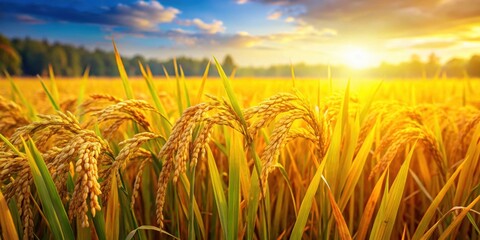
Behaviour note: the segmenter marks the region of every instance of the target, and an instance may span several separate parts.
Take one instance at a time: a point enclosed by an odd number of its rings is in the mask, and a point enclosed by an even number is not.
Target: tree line
[[[18,38],[9,39],[4,36],[0,35],[0,70],[4,70],[13,75],[24,75],[31,76],[47,74],[48,65],[51,64],[56,75],[65,76],[81,76],[86,68],[90,67],[90,75],[97,76],[119,76],[113,52],[98,49],[90,50],[80,47],[56,42],[51,43],[46,40],[35,40],[27,37],[22,39]],[[296,76],[326,77],[330,74],[334,77],[348,77],[352,76],[361,77],[404,78],[432,78],[444,76],[451,77],[480,77],[480,55],[473,55],[469,59],[453,58],[441,65],[439,57],[432,53],[425,62],[417,55],[413,55],[409,61],[396,64],[392,64],[385,62],[374,68],[359,70],[354,70],[344,66],[330,66],[323,64],[310,65],[302,63],[292,65],[274,65],[267,67],[238,67],[231,56],[227,55],[221,63],[226,73],[230,74],[235,69],[235,76],[276,77],[290,77],[292,66]],[[169,75],[174,75],[174,59],[162,60],[155,59],[146,59],[140,55],[122,58],[127,73],[131,76],[140,76],[141,74],[138,66],[138,62],[149,66],[154,75],[164,75],[166,70]],[[187,57],[177,57],[176,61],[183,71],[185,76],[202,76],[210,59],[195,59]],[[216,68],[212,67],[208,73],[213,76],[217,76]]]

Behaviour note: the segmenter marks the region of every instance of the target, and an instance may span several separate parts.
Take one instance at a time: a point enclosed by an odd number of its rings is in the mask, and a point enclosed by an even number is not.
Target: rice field
[[[119,79],[97,79],[86,76],[81,79],[56,79],[53,72],[45,79],[16,79],[8,76],[0,80],[0,181],[1,233],[3,239],[338,239],[480,239],[480,206],[480,82],[476,79],[394,80],[295,79],[261,79],[226,76],[218,62],[219,78],[186,79],[180,75],[163,77],[153,76],[140,65],[144,78],[128,80],[117,52]]]

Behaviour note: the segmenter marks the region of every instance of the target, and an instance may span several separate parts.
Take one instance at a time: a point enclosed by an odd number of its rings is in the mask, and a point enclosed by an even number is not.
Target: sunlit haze
[[[1,0],[0,5],[0,33],[10,38],[27,37],[82,46],[88,49],[100,48],[111,51],[111,38],[115,39],[123,56],[143,55],[147,58],[165,59],[177,56],[184,56],[196,58],[213,57],[221,58],[230,53],[238,65],[245,66],[267,66],[273,64],[303,63],[312,64],[320,63],[349,66],[358,69],[376,66],[382,62],[397,63],[409,60],[412,54],[416,54],[425,61],[430,53],[436,53],[442,63],[453,57],[467,58],[476,52],[480,52],[480,5],[478,0],[400,0],[394,1],[372,0],[358,1],[336,0],[218,0],[196,1],[191,0],[139,1],[113,1],[109,0],[89,1]]]

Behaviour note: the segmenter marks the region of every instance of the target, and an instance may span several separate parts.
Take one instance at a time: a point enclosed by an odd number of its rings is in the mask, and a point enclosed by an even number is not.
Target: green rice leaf
[[[388,193],[384,195],[384,200],[381,204],[374,223],[370,237],[370,239],[390,239],[394,227],[397,214],[402,198],[404,191],[408,174],[410,163],[413,153],[415,149],[415,144],[411,149],[405,161],[402,165]]]
[[[240,161],[245,158],[242,139],[239,133],[233,130],[232,129],[231,140],[232,142],[230,146],[229,159],[229,175],[228,198],[228,210],[227,214],[228,218],[228,225],[227,229],[228,229],[227,239],[238,239],[238,234],[240,203]]]
[[[123,62],[120,55],[114,40],[112,38],[112,42],[114,49],[114,53],[116,62],[120,77],[122,81],[123,86],[126,94],[127,99],[133,99],[134,97],[132,88],[129,81],[128,82],[128,77],[124,67]]]
[[[223,83],[223,85],[228,96],[231,104],[235,112],[239,118],[243,126],[247,126],[243,113],[242,109],[234,92],[230,82],[223,69],[220,64],[216,58],[214,58],[217,70]]]
[[[217,207],[221,225],[224,233],[224,237],[228,237],[228,213],[227,211],[228,207],[226,199],[223,188],[223,183],[221,178],[216,164],[215,159],[209,147],[207,145],[207,157],[210,177],[212,184],[215,200],[215,204]]]
[[[23,141],[27,157],[31,170],[33,179],[42,205],[42,209],[48,222],[48,224],[53,235],[57,239],[74,239],[74,234],[69,222],[69,220],[59,195],[41,154],[36,147],[32,139],[27,142]]]
[[[326,161],[322,161],[309,185],[306,193],[302,201],[296,222],[295,222],[290,238],[293,240],[302,239],[303,232],[310,213],[310,210],[320,182],[322,177],[322,173],[325,166]]]
[[[40,80],[42,87],[47,95],[55,111],[59,111],[61,110],[57,102],[53,96],[48,89],[40,76],[37,77],[40,79]]]

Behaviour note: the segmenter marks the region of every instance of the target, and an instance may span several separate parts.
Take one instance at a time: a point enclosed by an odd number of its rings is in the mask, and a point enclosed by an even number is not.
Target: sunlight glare
[[[373,57],[371,53],[362,48],[349,46],[343,53],[344,63],[350,67],[351,67],[355,69],[362,69],[373,66],[375,64],[374,61]]]

